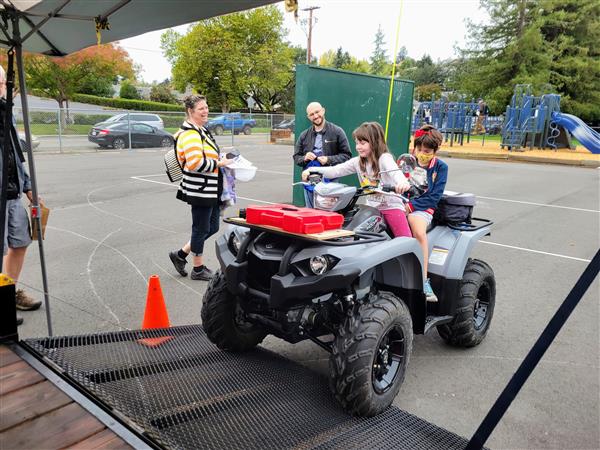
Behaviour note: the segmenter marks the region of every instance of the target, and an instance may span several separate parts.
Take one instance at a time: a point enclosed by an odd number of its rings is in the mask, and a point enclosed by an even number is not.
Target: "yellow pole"
[[[398,50],[399,36],[400,26],[403,8],[403,0],[400,0],[400,10],[397,23],[396,38],[394,51],[392,71],[390,83],[390,86],[386,118],[385,133],[385,138],[387,143],[390,114],[391,110],[391,105],[393,93],[394,82],[396,63],[397,54]]]

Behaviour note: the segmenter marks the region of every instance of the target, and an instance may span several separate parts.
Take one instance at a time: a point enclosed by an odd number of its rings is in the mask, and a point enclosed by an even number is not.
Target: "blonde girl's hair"
[[[364,122],[352,132],[352,136],[354,140],[369,142],[371,148],[371,152],[368,158],[359,157],[359,166],[362,172],[365,173],[368,162],[373,170],[375,178],[379,179],[380,172],[379,165],[379,159],[381,155],[389,152],[385,139],[384,131],[381,125],[376,122]]]

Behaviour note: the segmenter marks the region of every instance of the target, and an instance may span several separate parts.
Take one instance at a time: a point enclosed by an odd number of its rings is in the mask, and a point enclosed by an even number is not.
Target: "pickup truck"
[[[243,118],[240,113],[228,113],[213,118],[208,121],[206,125],[207,129],[213,132],[217,135],[222,135],[226,131],[230,131],[233,129],[234,134],[238,134],[241,132],[246,135],[251,134],[251,129],[256,126],[256,120]]]

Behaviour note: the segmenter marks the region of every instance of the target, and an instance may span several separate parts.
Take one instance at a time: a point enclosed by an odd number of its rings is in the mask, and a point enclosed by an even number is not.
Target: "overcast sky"
[[[315,5],[321,8],[314,11],[317,22],[313,29],[313,55],[318,56],[330,49],[341,47],[352,55],[361,59],[368,59],[374,48],[374,38],[379,24],[384,32],[387,51],[389,58],[393,56],[398,18],[400,14],[401,0],[299,0],[300,9]],[[454,56],[454,45],[464,45],[466,32],[465,20],[467,16],[477,22],[484,22],[487,16],[479,7],[479,0],[404,0],[400,25],[399,45],[407,48],[409,56],[419,58],[426,53],[436,59],[444,59]],[[121,45],[127,50],[134,61],[142,67],[141,78],[147,82],[160,81],[171,76],[170,65],[162,55],[160,48],[160,36],[164,30],[150,33],[120,41]],[[299,11],[299,22],[295,22],[291,13],[284,13],[289,43],[306,47],[307,35],[306,25],[302,25],[302,19],[308,19],[308,11]],[[184,33],[188,26],[176,27],[179,32]],[[283,10],[283,1],[277,5]]]

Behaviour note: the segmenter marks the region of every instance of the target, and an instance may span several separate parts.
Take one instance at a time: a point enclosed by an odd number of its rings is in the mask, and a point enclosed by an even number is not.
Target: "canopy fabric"
[[[22,47],[24,51],[55,56],[64,56],[97,43],[95,18],[107,19],[110,29],[101,30],[101,42],[107,43],[153,31],[193,22],[217,16],[274,3],[279,0],[94,0],[0,0],[0,11],[15,8],[20,14],[19,26],[21,38],[27,36],[33,28],[44,20],[48,19],[41,27],[24,41]],[[0,25],[0,47],[9,47],[13,34],[12,24],[9,20],[7,27]]]

